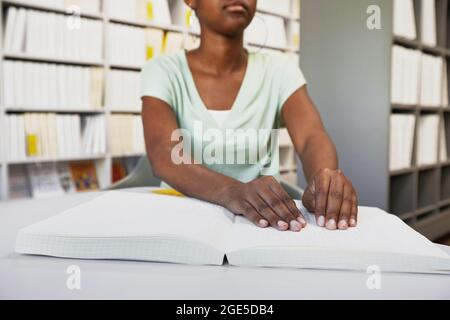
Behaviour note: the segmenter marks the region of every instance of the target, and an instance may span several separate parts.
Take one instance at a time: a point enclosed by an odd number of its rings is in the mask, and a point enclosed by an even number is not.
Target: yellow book
[[[181,193],[173,189],[161,189],[157,190],[153,190],[152,193],[154,194],[163,195],[172,196],[183,197],[185,196]]]

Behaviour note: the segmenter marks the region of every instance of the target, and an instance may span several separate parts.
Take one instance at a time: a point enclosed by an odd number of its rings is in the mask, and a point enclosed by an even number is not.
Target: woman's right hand
[[[227,187],[223,199],[223,206],[235,214],[242,215],[259,227],[264,228],[271,226],[281,231],[291,231],[298,232],[306,226],[306,220],[291,198],[279,183],[274,177],[267,176],[252,181],[248,183],[237,182]]]

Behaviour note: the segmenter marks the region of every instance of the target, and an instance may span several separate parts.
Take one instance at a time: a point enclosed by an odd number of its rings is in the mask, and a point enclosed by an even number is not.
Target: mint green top
[[[285,56],[277,54],[250,53],[245,76],[240,90],[228,116],[222,124],[218,124],[203,102],[197,89],[189,67],[185,50],[178,53],[162,56],[149,61],[141,72],[141,90],[142,96],[157,98],[167,103],[175,113],[179,127],[186,134],[190,134],[191,144],[188,139],[184,139],[186,151],[198,162],[212,170],[234,178],[243,182],[248,182],[262,176],[279,176],[279,146],[271,139],[270,131],[282,127],[281,109],[285,103],[293,93],[307,83],[300,69]],[[262,146],[266,147],[267,153],[258,153]]]

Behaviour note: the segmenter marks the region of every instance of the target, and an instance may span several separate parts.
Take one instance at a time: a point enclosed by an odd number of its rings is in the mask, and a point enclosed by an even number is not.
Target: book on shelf
[[[31,198],[31,190],[27,172],[25,166],[11,166],[9,169],[9,199],[16,199]]]
[[[185,40],[183,34],[177,32],[173,32],[169,31],[170,32],[166,32],[164,40],[164,52],[165,54],[169,54],[177,52],[183,49],[184,48]]]
[[[418,50],[414,50],[395,45],[392,49],[391,87],[391,102],[395,104],[410,105],[415,105],[418,103],[419,93],[419,84],[420,66],[422,53]]]
[[[125,25],[114,23],[109,23],[108,27],[109,29],[108,50],[110,57],[110,63],[114,65],[122,65],[136,67],[142,66],[146,60],[146,34],[144,28]]]
[[[287,47],[287,35],[285,22],[283,18],[267,14],[257,13],[255,17],[250,25],[247,29],[245,33],[245,42],[251,44],[261,46],[266,46],[278,48],[282,49]]]
[[[440,152],[440,162],[446,162],[449,160],[447,147],[447,143],[450,142],[450,141],[447,141],[445,125],[445,123],[444,119],[441,119],[441,120],[443,124],[440,128],[440,146],[439,144]]]
[[[76,192],[76,188],[75,183],[70,170],[69,165],[68,163],[60,163],[57,168],[60,184],[66,194],[72,194]]]
[[[95,191],[99,190],[99,183],[95,163],[92,161],[85,161],[87,162],[74,163],[70,163],[69,166],[70,173],[77,192]]]
[[[296,19],[300,19],[301,11],[301,0],[292,0],[292,8],[293,18]]]
[[[39,199],[49,198],[84,191],[89,191],[98,190],[98,185],[95,166],[93,162],[71,164],[67,163],[49,163],[37,164],[17,165],[11,166],[9,176],[9,199],[24,199],[28,198]]]
[[[4,50],[7,54],[26,54],[32,56],[48,58],[72,59],[76,60],[85,61],[101,62],[103,58],[102,46],[98,43],[102,43],[103,31],[103,26],[102,21],[83,18],[80,18],[80,26],[69,26],[67,16],[63,14],[20,8],[20,9],[10,6],[8,10],[6,17],[5,45]]]
[[[145,32],[146,42],[145,40],[146,50],[146,60],[149,60],[159,56],[163,53],[164,35],[164,31],[156,29],[146,29]]]
[[[436,7],[436,0],[421,0],[421,39],[422,43],[428,46],[437,46],[437,30]]]
[[[443,80],[444,62],[442,57],[437,57],[432,55],[426,54],[422,54],[422,58],[421,65],[422,63],[421,74],[421,85],[420,104],[423,106],[434,107],[438,107],[442,106],[443,91],[443,86],[442,84]]]
[[[27,165],[27,170],[29,178],[31,189],[32,197],[35,199],[42,199],[64,195],[64,190],[60,183],[59,176],[56,164],[52,163],[46,163],[44,164],[33,164]]]
[[[441,102],[442,100],[442,105],[444,108],[449,106],[449,95],[448,70],[447,60],[443,60],[443,70],[442,91],[442,95]]]
[[[83,67],[63,65],[6,60],[4,61],[3,76],[5,80],[3,83],[4,101],[6,107],[17,108],[37,109],[41,108],[46,109],[63,110],[67,109],[96,110],[101,110],[103,103],[103,92],[104,74],[102,68],[90,67]]]
[[[71,8],[69,7],[74,6],[78,8],[80,13],[82,13],[99,14],[101,10],[101,1],[103,0],[55,0],[61,5],[66,8]],[[40,0],[34,0],[37,1],[42,1]]]
[[[411,40],[415,40],[417,37],[417,33],[415,11],[414,0],[394,0],[394,35],[405,38]]]
[[[113,183],[115,183],[123,179],[131,173],[136,167],[138,163],[141,158],[140,156],[135,156],[137,157],[128,157],[115,159],[113,160],[112,169],[112,177]]]
[[[271,0],[258,0],[257,5],[257,9],[263,11],[267,13],[272,13],[278,15],[287,16],[287,17],[291,15],[291,8],[291,0],[279,0],[275,1]]]
[[[140,89],[140,73],[136,71],[110,70],[108,72],[108,78],[106,94],[106,104],[114,111],[123,111],[140,112],[141,108]]]
[[[291,23],[290,30],[290,39],[289,44],[292,48],[296,49],[300,48],[300,30],[301,26],[299,22],[295,21]]]
[[[9,141],[7,146],[7,150],[10,161],[21,161],[31,158],[37,158],[41,157],[50,158],[64,158],[99,155],[106,153],[106,125],[104,116],[91,116],[81,117],[78,115],[63,115],[51,113],[28,113],[24,114],[12,114],[6,116],[6,121],[8,132]]]
[[[192,9],[186,5],[186,3],[182,0],[176,0],[171,2],[171,6],[172,22],[174,25],[179,26],[188,30],[192,33],[196,34],[200,34],[200,26],[199,22]]]
[[[117,159],[113,161],[112,166],[112,183],[115,183],[122,180],[123,179],[127,176],[127,172],[126,168],[121,159]]]
[[[170,26],[172,23],[170,8],[168,0],[136,0],[132,1],[114,0],[105,0],[104,5],[105,3],[106,12],[108,16],[113,18],[141,22],[147,22],[163,26]]]
[[[21,3],[40,6],[64,10],[70,9],[72,7],[76,7],[78,13],[98,14],[100,11],[100,6],[101,0],[20,0],[19,3]]]
[[[392,114],[390,118],[390,152],[389,167],[391,171],[410,168],[412,165],[412,161],[414,141],[414,135],[416,122],[416,118],[414,114]]]
[[[124,155],[145,153],[145,145],[142,120],[141,117],[137,115],[127,115],[115,114],[111,116],[109,129],[110,153],[113,155]]]
[[[295,203],[304,212],[308,225],[300,232],[282,232],[272,228],[259,228],[242,216],[236,216],[222,207],[186,197],[177,197],[153,194],[148,187],[136,190],[111,191],[52,217],[24,228],[18,232],[15,249],[18,253],[82,259],[102,259],[147,261],[201,265],[223,265],[225,257],[230,265],[245,267],[275,267],[366,271],[369,265],[377,265],[383,272],[450,273],[450,257],[433,243],[412,229],[397,217],[376,208],[359,207],[358,227],[343,231],[330,231],[316,225],[314,216],[305,209],[299,201]]]
[[[433,114],[429,115],[423,115],[419,117],[418,124],[418,130],[417,153],[417,165],[421,166],[437,164],[438,160],[438,152],[440,144],[439,139],[439,124],[440,118],[438,114]]]

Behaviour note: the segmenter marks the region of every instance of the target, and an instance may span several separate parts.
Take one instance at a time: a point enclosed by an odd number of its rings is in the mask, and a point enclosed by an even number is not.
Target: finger
[[[331,178],[328,173],[326,173],[315,177],[314,181],[315,185],[315,213],[318,226],[323,227],[325,226],[325,219],[327,204],[327,200],[330,186]]]
[[[260,216],[267,220],[272,227],[281,231],[285,231],[289,229],[289,223],[282,220],[280,218],[261,197],[257,194],[248,197],[249,201],[256,210]]]
[[[242,207],[242,211],[245,217],[256,225],[262,228],[265,228],[269,226],[269,222],[260,215],[256,210],[249,202],[245,202],[243,206]]]
[[[353,195],[352,208],[349,223],[350,227],[356,227],[357,225],[358,204],[357,200],[357,196],[355,194]]]
[[[349,221],[352,209],[353,203],[352,194],[352,190],[350,186],[346,185],[344,188],[343,199],[338,219],[337,228],[341,230],[345,230],[348,229],[349,225]]]
[[[331,182],[328,196],[326,212],[326,228],[330,230],[336,230],[340,210],[342,205],[344,188],[344,182],[341,176],[339,175],[333,178]]]
[[[278,216],[280,221],[287,223],[289,228],[293,231],[297,232],[301,230],[302,226],[297,220],[297,217],[293,215],[286,205],[278,197],[269,187],[258,189],[258,193],[261,199],[267,204],[268,208]],[[279,227],[283,230],[285,225],[278,223]]]
[[[302,197],[302,203],[303,205],[309,212],[314,213],[316,209],[315,208],[315,198],[313,188],[314,188],[313,184],[309,186],[308,186],[304,193]]]
[[[280,200],[287,208],[296,219],[301,225],[303,227],[307,226],[306,225],[306,220],[294,201],[277,181],[274,182],[276,183],[274,183],[269,186],[272,191]]]

